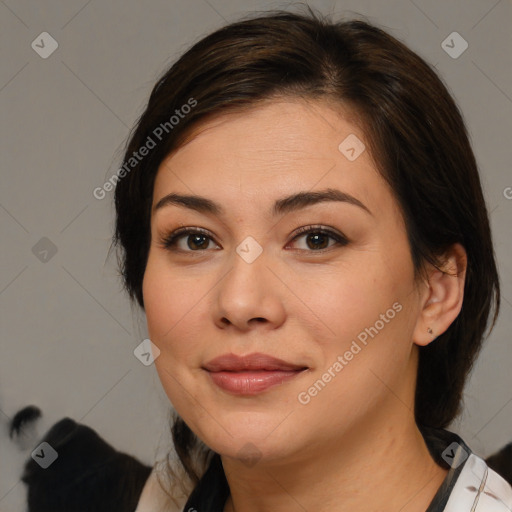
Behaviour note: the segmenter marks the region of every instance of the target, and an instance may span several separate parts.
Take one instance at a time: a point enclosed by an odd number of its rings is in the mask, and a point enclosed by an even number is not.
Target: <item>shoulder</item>
[[[447,502],[444,512],[510,512],[512,509],[512,488],[509,483],[493,470],[489,468],[484,460],[473,453],[471,453],[465,463]]]
[[[157,477],[157,470],[154,466],[152,471],[146,482],[139,499],[135,512],[181,512],[186,500],[183,496],[181,500],[173,501],[167,493],[162,487]]]

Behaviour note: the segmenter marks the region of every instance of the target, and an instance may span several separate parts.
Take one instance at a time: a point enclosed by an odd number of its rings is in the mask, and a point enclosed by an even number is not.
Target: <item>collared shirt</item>
[[[503,478],[487,466],[484,460],[474,454],[465,442],[456,434],[444,429],[420,428],[427,446],[436,463],[449,471],[425,512],[512,512],[512,488]],[[190,495],[182,510],[184,512],[223,512],[225,504],[230,492],[223,468],[220,456],[214,453],[206,471]],[[143,504],[141,499],[136,512],[156,512],[157,510]]]

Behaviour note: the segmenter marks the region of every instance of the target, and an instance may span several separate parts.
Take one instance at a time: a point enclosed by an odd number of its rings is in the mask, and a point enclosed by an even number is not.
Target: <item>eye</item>
[[[180,228],[162,238],[161,243],[162,247],[168,250],[183,252],[201,252],[209,249],[210,243],[213,239],[206,230],[199,228]],[[299,248],[299,250],[304,250],[310,252],[322,252],[329,249],[333,246],[338,245],[343,246],[349,243],[346,237],[332,230],[318,226],[306,226],[300,228],[296,231],[292,242],[304,237],[306,242],[306,248]],[[329,245],[330,240],[335,242]]]
[[[300,228],[296,231],[296,235],[291,242],[293,242],[300,238],[305,237],[306,248],[298,248],[301,250],[311,250],[308,252],[321,252],[329,249],[333,246],[338,245],[343,246],[348,244],[347,238],[337,232],[324,228],[321,226],[307,226]],[[329,239],[334,240],[334,244],[329,245]]]
[[[208,249],[209,242],[214,240],[209,236],[207,231],[200,228],[181,228],[164,237],[161,242],[164,248],[170,250],[186,252],[196,252]],[[184,241],[185,243],[180,246],[180,242]]]

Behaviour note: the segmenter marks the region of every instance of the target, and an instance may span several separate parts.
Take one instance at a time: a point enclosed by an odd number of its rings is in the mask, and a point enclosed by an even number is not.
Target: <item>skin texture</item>
[[[446,255],[446,270],[460,273],[457,278],[429,268],[429,281],[416,281],[403,219],[389,187],[376,170],[367,149],[351,162],[337,148],[350,133],[365,141],[364,133],[337,109],[324,102],[287,98],[261,105],[248,112],[225,115],[202,124],[188,143],[167,157],[158,170],[154,190],[153,205],[170,192],[206,196],[226,209],[222,216],[197,212],[174,204],[153,211],[151,226],[152,239],[143,285],[144,300],[150,338],[161,352],[155,363],[164,390],[181,417],[206,444],[221,455],[231,491],[225,510],[240,512],[267,511],[425,511],[447,472],[433,462],[414,420],[414,394],[419,346],[427,344],[449,327],[462,307],[466,258],[464,249],[458,244]],[[225,352],[244,356],[259,351],[309,369],[291,380],[253,396],[234,396],[215,386],[202,365]],[[372,212],[344,202],[322,202],[278,217],[269,212],[275,200],[300,191],[317,191],[329,188],[352,194]],[[306,405],[297,400],[348,350],[361,332],[374,325],[397,302],[402,308],[364,346],[354,355]],[[186,234],[178,243],[181,253],[164,248],[161,239],[181,226],[204,228],[210,237],[200,241]],[[329,238],[317,243],[304,233],[294,240],[297,228],[314,224],[337,231],[349,240],[344,246]],[[235,250],[248,235],[254,238],[264,251],[251,263],[247,263]],[[252,461],[242,460],[253,453]]]

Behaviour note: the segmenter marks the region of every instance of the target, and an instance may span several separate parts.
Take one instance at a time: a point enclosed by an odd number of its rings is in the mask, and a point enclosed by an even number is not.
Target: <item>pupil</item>
[[[320,239],[320,243],[323,239],[324,243],[327,237],[325,235],[321,234],[311,234],[313,235],[309,235],[308,239],[311,240],[312,237],[313,238],[317,241]],[[313,248],[325,248],[319,246],[323,244],[318,245],[313,244]],[[311,238],[309,238],[310,236]]]
[[[192,246],[189,242],[189,248],[194,249],[192,248],[196,248],[199,246],[204,245],[204,239],[207,237],[204,235],[192,235]],[[196,243],[198,239],[203,239],[203,243],[199,242],[200,243]],[[189,240],[190,242],[190,237]]]

